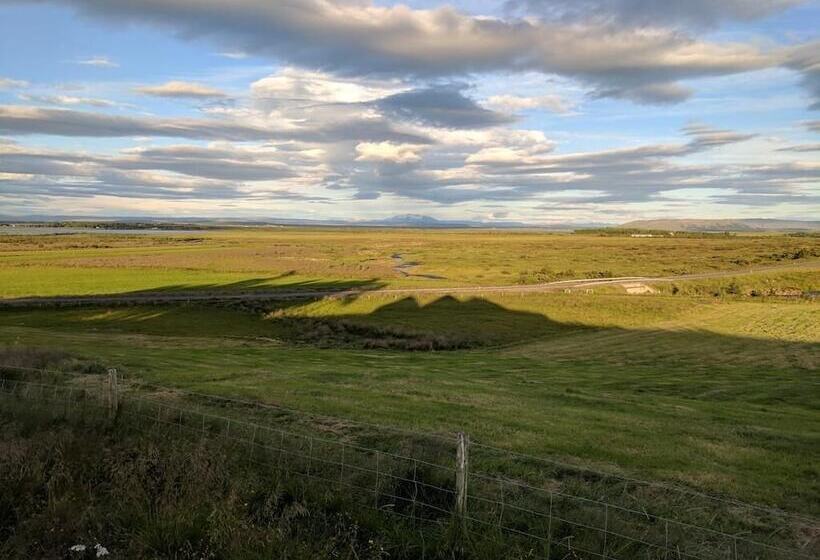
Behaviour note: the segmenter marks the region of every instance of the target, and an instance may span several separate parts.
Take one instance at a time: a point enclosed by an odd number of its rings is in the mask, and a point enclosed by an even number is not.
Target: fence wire
[[[600,486],[587,480],[569,486],[544,465],[565,469],[566,465],[533,457],[516,457],[494,447],[474,443],[470,448],[470,469],[463,473],[464,488],[457,488],[456,440],[435,434],[425,441],[420,433],[413,433],[411,446],[404,448],[397,437],[367,445],[338,433],[309,431],[303,425],[268,416],[257,418],[243,410],[231,416],[223,398],[216,407],[210,397],[137,384],[110,385],[105,375],[48,377],[36,382],[18,375],[0,376],[0,397],[41,405],[54,416],[105,419],[148,432],[173,429],[186,438],[224,441],[246,453],[249,461],[287,477],[321,482],[324,487],[342,492],[363,507],[423,524],[460,526],[468,537],[479,542],[489,536],[502,537],[511,550],[526,551],[531,558],[557,559],[570,558],[673,560],[775,560],[816,558],[817,541],[800,549],[751,537],[748,529],[737,526],[727,531],[718,519],[722,509],[713,514],[707,527],[670,515],[651,512],[624,490],[630,485],[655,489],[652,483],[622,478],[613,486],[610,481]],[[798,521],[816,532],[820,522],[800,515]],[[458,511],[458,492],[466,492],[466,509]],[[491,471],[504,458],[510,464],[504,473]],[[762,509],[782,523],[781,511]]]

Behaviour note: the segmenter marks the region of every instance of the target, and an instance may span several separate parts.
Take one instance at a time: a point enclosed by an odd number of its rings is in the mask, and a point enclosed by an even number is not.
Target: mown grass
[[[419,430],[446,431],[467,430],[477,441],[646,478],[683,482],[698,489],[815,515],[820,491],[815,458],[820,435],[816,391],[820,351],[816,303],[812,302],[654,296],[544,294],[414,302],[371,297],[352,301],[325,301],[257,311],[188,307],[7,311],[0,313],[0,342],[52,347],[100,360],[146,380],[205,392],[277,403],[317,413]],[[477,343],[473,349],[432,352],[364,349],[358,346],[318,348],[293,335],[317,318],[323,321],[348,321],[379,328],[388,326],[424,336],[459,336]]]
[[[667,275],[723,270],[741,270],[754,266],[807,262],[820,257],[820,239],[780,235],[691,238],[629,238],[531,232],[275,228],[271,229],[210,231],[159,236],[128,236],[105,234],[22,236],[0,236],[0,297],[113,293],[163,289],[266,289],[302,282],[376,282],[393,286],[447,286],[531,283],[557,279],[641,275]],[[412,268],[398,269],[401,264],[416,263]]]

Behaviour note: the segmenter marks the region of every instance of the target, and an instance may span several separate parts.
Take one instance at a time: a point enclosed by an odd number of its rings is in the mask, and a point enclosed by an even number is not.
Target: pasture
[[[287,407],[309,413],[404,430],[449,434],[463,429],[477,442],[623,476],[670,483],[714,495],[804,515],[820,515],[818,368],[820,364],[820,308],[813,295],[820,285],[818,238],[781,235],[640,238],[532,232],[320,229],[286,229],[203,231],[154,236],[92,234],[0,237],[0,296],[11,297],[154,292],[228,292],[359,289],[355,295],[294,300],[216,301],[190,304],[81,306],[57,305],[0,309],[0,347],[58,350],[79,361],[91,361],[147,383]],[[522,285],[566,279],[672,275],[720,271],[720,277],[651,283],[649,292],[633,296],[617,285],[549,292],[389,293],[385,288]]]
[[[486,443],[640,477],[682,483],[706,491],[796,511],[817,513],[818,367],[820,360],[820,317],[816,301],[791,296],[818,288],[817,238],[770,235],[661,239],[525,232],[285,229],[209,231],[162,236],[84,235],[1,238],[0,292],[5,296],[136,292],[146,290],[362,287],[358,297],[309,299],[305,301],[11,310],[0,311],[0,344],[57,348],[100,361],[151,382],[280,404],[312,412],[418,430],[445,431],[465,430]],[[660,275],[794,265],[771,272],[659,284],[655,294],[627,295],[615,285],[589,292],[438,296],[379,294],[379,287],[490,285],[574,277]]]
[[[74,235],[0,235],[0,297],[127,293],[149,290],[251,290],[268,289],[481,286],[536,283],[577,278],[623,276],[659,276],[718,271],[743,271],[749,268],[798,264],[820,257],[820,238],[783,235],[747,236],[710,235],[675,238],[639,238],[518,231],[509,231],[269,228],[204,231],[183,234],[147,235],[78,234]]]

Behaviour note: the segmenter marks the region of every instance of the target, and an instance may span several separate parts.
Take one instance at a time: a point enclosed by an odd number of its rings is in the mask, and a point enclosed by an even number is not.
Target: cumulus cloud
[[[598,21],[580,21],[570,25],[556,20],[504,19],[469,16],[447,6],[431,10],[416,10],[403,5],[379,6],[368,1],[286,0],[275,2],[248,0],[228,4],[216,1],[156,0],[52,0],[77,7],[83,13],[113,21],[143,22],[173,29],[183,37],[211,38],[242,50],[308,67],[350,75],[441,77],[493,71],[533,71],[557,74],[578,79],[600,92],[643,102],[681,100],[684,91],[674,84],[680,79],[737,73],[785,63],[781,51],[766,52],[753,45],[738,43],[716,43],[697,40],[679,31],[657,27],[629,28]],[[752,2],[737,0],[710,3],[702,0],[695,4],[711,7],[713,13],[748,17],[774,9],[782,2],[770,1],[768,10],[755,9]],[[668,8],[666,3],[650,11],[659,12]]]
[[[396,118],[408,120],[435,127],[446,128],[483,128],[510,123],[513,119],[506,115],[483,108],[474,101],[463,94],[464,87],[460,85],[447,85],[445,86],[434,86],[395,94],[380,100],[375,104],[378,108]]]
[[[383,80],[341,78],[325,72],[312,71],[293,67],[285,67],[274,74],[256,81],[251,86],[251,93],[256,100],[281,104],[289,102],[356,103],[372,102],[407,89],[409,87],[398,82],[393,83]]]
[[[215,98],[223,98],[228,96],[225,93],[217,89],[199,83],[180,81],[169,81],[163,84],[151,86],[143,86],[136,88],[136,92],[146,95],[171,98],[196,98],[200,99]]]
[[[540,120],[524,113],[539,109],[563,114],[574,109],[561,95],[619,98],[643,104],[677,104],[693,94],[684,80],[782,66],[797,72],[815,101],[818,96],[818,43],[781,47],[696,39],[694,30],[716,22],[761,17],[789,3],[728,1],[721,5],[700,0],[662,12],[656,3],[624,0],[556,1],[536,19],[472,17],[448,7],[430,10],[378,5],[368,0],[239,0],[230,6],[216,0],[49,0],[76,5],[82,12],[114,22],[143,22],[168,28],[183,37],[210,39],[229,51],[271,57],[281,64],[275,72],[252,83],[247,95],[231,95],[201,83],[175,81],[138,87],[142,95],[211,100],[196,118],[79,110],[79,106],[108,107],[110,102],[63,90],[14,92],[28,103],[66,107],[0,105],[0,134],[105,138],[142,137],[135,148],[95,153],[33,148],[0,139],[0,179],[4,196],[102,196],[166,200],[254,201],[268,199],[325,202],[324,194],[366,201],[383,197],[427,206],[479,203],[484,208],[505,206],[610,210],[618,205],[680,199],[684,188],[723,193],[710,201],[736,201],[807,204],[815,200],[820,166],[809,161],[816,147],[797,138],[771,146],[766,158],[735,157],[741,149],[724,149],[717,158],[706,152],[750,140],[757,135],[694,122],[681,129],[681,140],[566,153],[544,131],[516,129],[521,122],[531,126]],[[511,82],[510,90],[484,99],[468,82],[479,82],[486,71]],[[574,15],[579,6],[598,7],[599,15]],[[691,6],[708,4],[701,20],[693,19]],[[820,120],[802,124],[820,133]],[[750,142],[748,150],[759,150],[767,141]],[[548,132],[556,138],[580,130]],[[515,88],[517,78],[536,78]],[[25,86],[8,79],[6,88]]]
[[[309,156],[297,151],[281,151],[273,146],[244,147],[222,143],[205,146],[182,145],[124,150],[114,155],[90,155],[82,153],[29,148],[10,143],[0,144],[0,163],[5,171],[2,181],[6,193],[13,188],[19,193],[68,196],[89,196],[100,194],[132,198],[197,199],[284,198],[291,200],[320,201],[323,197],[282,187],[287,184],[298,185],[306,179],[315,182],[320,181],[325,169]]]
[[[389,142],[382,142],[378,143],[360,143],[355,147],[357,154],[356,161],[366,161],[389,162],[401,164],[412,163],[420,161],[421,157],[418,152],[421,147],[416,145],[396,144]]]
[[[572,109],[572,104],[557,95],[527,96],[508,95],[497,95],[489,97],[484,104],[492,109],[507,113],[514,113],[527,110],[538,109],[544,109],[556,113],[569,113]]]
[[[606,21],[614,21],[631,25],[687,25],[712,27],[724,21],[747,21],[761,18],[805,2],[805,0],[694,0],[659,2],[652,0],[508,0],[505,5],[508,11],[521,13],[536,14],[550,19],[565,20],[573,20],[594,18]]]
[[[685,143],[648,145],[591,152],[553,154],[550,141],[540,143],[508,142],[501,136],[494,139],[486,138],[483,147],[466,144],[449,148],[455,151],[461,150],[461,163],[451,160],[449,166],[419,164],[399,176],[385,176],[379,172],[361,173],[352,181],[365,193],[387,193],[443,203],[449,203],[484,200],[507,201],[538,200],[547,195],[569,191],[591,193],[566,202],[605,204],[610,203],[648,201],[667,191],[685,188],[731,188],[747,194],[757,188],[785,196],[806,194],[787,190],[797,187],[809,188],[816,179],[814,168],[803,164],[760,166],[738,165],[695,165],[673,162],[684,156],[749,139],[754,135],[718,129],[701,124],[692,124],[682,131],[691,139]]]

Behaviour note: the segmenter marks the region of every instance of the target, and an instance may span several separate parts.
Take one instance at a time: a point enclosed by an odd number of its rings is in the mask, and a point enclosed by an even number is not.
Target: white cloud
[[[789,64],[789,49],[765,49],[750,43],[704,41],[682,31],[653,25],[633,27],[593,18],[568,24],[559,20],[511,19],[471,16],[447,6],[426,10],[401,5],[383,6],[368,0],[342,1],[320,0],[281,1],[245,0],[239,3],[138,0],[51,0],[75,6],[84,13],[112,20],[141,22],[172,27],[183,37],[208,37],[232,44],[236,49],[296,65],[348,75],[434,78],[498,71],[556,74],[578,80],[602,95],[610,95],[645,103],[682,101],[688,93],[677,81],[690,78],[731,74]]]
[[[384,80],[350,79],[338,78],[329,73],[306,70],[294,67],[284,67],[275,74],[254,82],[251,86],[251,94],[258,100],[267,100],[275,102],[303,102],[308,101],[330,103],[361,103],[373,101],[410,88],[396,81],[392,83]]]
[[[237,60],[247,59],[249,55],[243,51],[225,51],[216,54],[222,57]]]
[[[223,91],[198,83],[173,80],[159,85],[137,87],[136,91],[142,94],[160,97],[177,98],[223,98],[227,96]]]
[[[572,109],[572,104],[559,96],[555,95],[529,96],[531,97],[512,95],[495,95],[488,98],[484,104],[493,109],[509,113],[513,113],[526,110],[539,109],[544,109],[556,113],[569,113]]]
[[[116,106],[116,103],[105,99],[82,97],[67,95],[48,95],[26,94],[21,94],[17,97],[24,101],[54,105],[72,106],[83,105],[98,107],[109,107]]]
[[[389,162],[402,164],[418,162],[422,159],[419,154],[420,146],[404,144],[396,144],[389,142],[368,143],[359,143],[355,148],[358,155],[355,161],[385,162]]]
[[[17,80],[8,78],[0,77],[0,90],[6,90],[23,88],[29,85],[27,81],[21,80]]]
[[[107,56],[94,56],[89,58],[77,60],[76,63],[81,65],[85,65],[98,67],[103,68],[115,68],[119,67],[119,64],[113,61]]]

